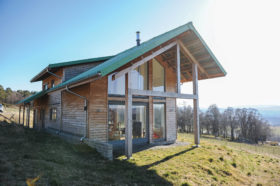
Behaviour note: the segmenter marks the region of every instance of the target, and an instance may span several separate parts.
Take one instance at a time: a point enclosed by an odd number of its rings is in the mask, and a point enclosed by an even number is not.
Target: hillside
[[[166,146],[149,149],[133,154],[133,159],[126,161],[123,156],[119,157],[113,161],[108,161],[104,159],[94,150],[83,144],[71,144],[59,138],[43,132],[38,132],[18,126],[9,125],[2,123],[0,127],[0,185],[24,185],[27,178],[34,178],[40,175],[40,179],[36,183],[44,185],[81,185],[104,184],[116,184],[121,185],[126,184],[151,185],[149,184],[162,185],[255,185],[279,185],[280,165],[280,151],[279,147],[274,147],[273,152],[276,154],[268,155],[266,150],[254,151],[257,149],[262,149],[261,145],[248,150],[241,150],[243,147],[247,149],[247,145],[221,141],[210,138],[202,138],[200,148],[193,148],[191,143],[183,146],[179,145],[170,147]],[[189,142],[193,140],[193,135],[179,134],[178,141],[184,142]]]

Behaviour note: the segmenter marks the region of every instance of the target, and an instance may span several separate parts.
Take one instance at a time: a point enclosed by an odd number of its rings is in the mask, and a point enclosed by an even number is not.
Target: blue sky
[[[279,66],[278,45],[280,41],[279,32],[279,3],[275,1],[245,1],[200,0],[187,1],[175,0],[169,1],[165,0],[117,1],[90,1],[62,0],[58,1],[52,0],[45,1],[29,0],[22,1],[18,0],[0,0],[0,65],[1,73],[0,84],[6,88],[10,87],[14,90],[18,89],[41,90],[41,83],[29,83],[30,79],[50,63],[68,61],[116,54],[135,45],[135,31],[141,30],[141,40],[144,41],[188,22],[192,21],[204,39],[228,73],[227,77],[199,82],[200,87],[201,104],[206,106],[213,103],[223,106],[250,105],[269,105],[273,104],[280,105],[280,91],[277,85],[279,78]],[[188,85],[184,85],[184,90],[188,91]]]

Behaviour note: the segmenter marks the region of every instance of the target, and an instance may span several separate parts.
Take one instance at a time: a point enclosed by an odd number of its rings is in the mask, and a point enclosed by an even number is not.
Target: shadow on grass
[[[0,185],[25,185],[26,178],[33,178],[42,175],[36,184],[47,185],[134,185],[173,185],[168,181],[160,176],[153,170],[148,170],[148,167],[141,167],[129,161],[121,160],[108,161],[102,157],[93,149],[84,144],[72,144],[65,141],[56,136],[53,136],[45,132],[40,132],[33,129],[25,128],[20,125],[0,125]]]
[[[188,149],[182,151],[175,154],[173,154],[162,159],[153,163],[143,166],[145,169],[149,169],[150,167],[155,166],[161,163],[163,163],[173,158],[181,155],[185,153],[195,149],[196,148],[198,147],[193,146],[195,147],[192,147]]]

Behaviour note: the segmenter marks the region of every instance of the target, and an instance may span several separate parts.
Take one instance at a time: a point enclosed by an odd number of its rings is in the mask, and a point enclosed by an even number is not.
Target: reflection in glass
[[[164,92],[165,90],[165,74],[164,67],[155,59],[153,59],[152,66],[153,75],[152,79],[153,83],[152,82],[153,87],[153,91],[160,91]]]
[[[112,80],[112,76],[113,76],[112,74],[108,76],[108,94],[121,95],[125,95],[125,75],[122,76],[114,80]]]
[[[146,130],[147,132],[146,125],[146,106],[142,105],[135,105],[132,110],[133,128],[133,138],[145,138],[146,136]]]
[[[114,140],[124,140],[125,138],[125,126],[124,117],[125,109],[125,105],[109,105],[108,123],[108,127],[109,141]]]
[[[165,105],[163,104],[153,104],[153,139],[164,139],[165,137]]]
[[[132,89],[147,90],[148,86],[148,76],[147,76],[148,74],[147,65],[148,67],[147,63],[144,64],[136,68],[132,71]]]
[[[108,127],[109,141],[120,140],[125,140],[125,117],[124,119],[125,111],[125,105],[116,105],[110,104],[109,106],[108,123]],[[147,121],[146,114],[147,110],[145,105],[133,105],[132,110],[133,128],[132,135],[133,133],[133,138],[146,138],[147,134],[146,132],[147,130]]]

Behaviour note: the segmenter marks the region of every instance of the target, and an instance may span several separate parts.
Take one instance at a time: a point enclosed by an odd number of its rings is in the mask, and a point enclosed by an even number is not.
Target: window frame
[[[51,87],[52,89],[55,85],[55,80],[53,80],[55,79],[51,80]]]
[[[56,121],[57,119],[57,108],[53,107],[51,108],[50,109],[50,121]],[[55,114],[55,119],[54,117]],[[54,113],[54,111],[55,111],[55,112]]]

